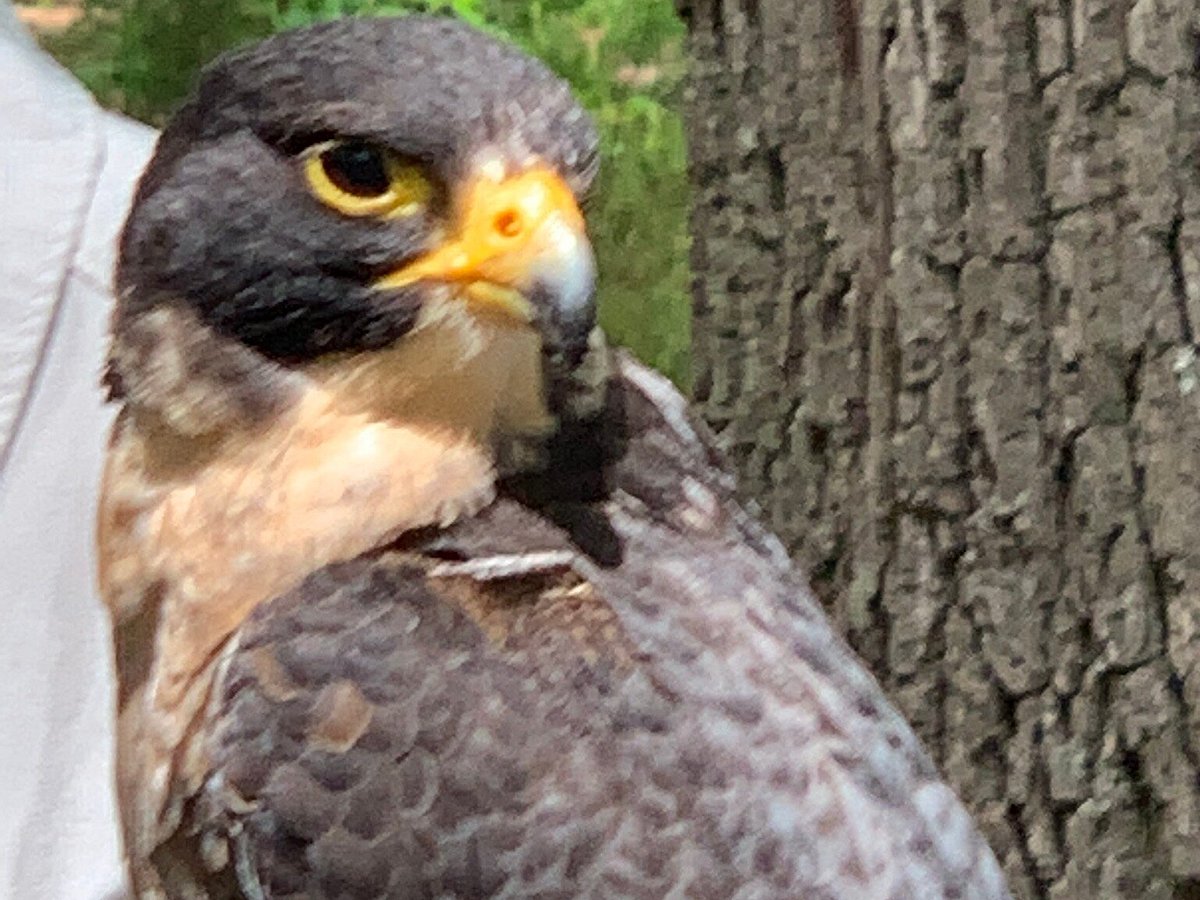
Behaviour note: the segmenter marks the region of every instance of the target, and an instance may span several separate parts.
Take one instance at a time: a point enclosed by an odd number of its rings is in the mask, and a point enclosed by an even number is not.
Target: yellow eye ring
[[[309,148],[303,156],[303,170],[309,189],[319,201],[345,215],[355,217],[401,217],[416,213],[428,203],[433,194],[433,185],[417,165],[406,161],[387,149],[364,141],[327,141]]]

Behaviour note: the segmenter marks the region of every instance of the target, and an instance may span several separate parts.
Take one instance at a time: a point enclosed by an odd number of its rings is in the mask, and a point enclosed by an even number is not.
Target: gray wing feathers
[[[616,389],[629,440],[614,468],[613,495],[560,528],[532,509],[504,499],[475,522],[430,543],[330,567],[257,612],[244,629],[222,686],[210,740],[214,771],[198,814],[198,830],[228,843],[248,896],[325,898],[494,897],[896,898],[1006,898],[1002,877],[990,851],[899,715],[832,629],[779,546],[739,508],[709,440],[665,382],[623,358]],[[529,553],[572,554],[579,579],[523,574],[511,584],[476,589],[428,578],[421,552],[463,561],[512,545],[515,534]],[[602,562],[583,552],[598,528],[620,553]]]

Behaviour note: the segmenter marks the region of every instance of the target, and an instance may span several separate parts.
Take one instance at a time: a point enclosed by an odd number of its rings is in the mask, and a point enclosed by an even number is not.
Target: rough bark
[[[1200,898],[1200,459],[1200,373],[1193,329],[1200,320],[1200,3],[1195,0],[695,0],[679,4],[690,28],[694,66],[689,103],[694,212],[696,397],[740,471],[744,487],[807,567],[834,617],[918,730],[991,839],[1018,896],[1034,898]]]

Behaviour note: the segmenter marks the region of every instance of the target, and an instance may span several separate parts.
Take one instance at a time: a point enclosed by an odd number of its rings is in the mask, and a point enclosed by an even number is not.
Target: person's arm
[[[0,299],[0,598],[4,625],[0,633],[0,898],[19,900],[107,900],[123,895],[123,880],[112,780],[113,696],[109,634],[95,587],[93,524],[96,487],[109,418],[98,385],[105,342],[115,244],[133,187],[155,139],[152,130],[102,111],[83,88],[30,40],[6,0],[0,0]]]

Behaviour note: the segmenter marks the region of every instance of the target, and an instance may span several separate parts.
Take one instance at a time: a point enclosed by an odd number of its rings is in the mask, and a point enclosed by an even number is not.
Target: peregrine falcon
[[[338,20],[280,35],[217,60],[163,132],[123,232],[106,387],[120,410],[109,448],[98,524],[102,588],[113,619],[119,679],[118,790],[128,865],[138,898],[1000,898],[1008,895],[994,857],[899,715],[833,631],[777,541],[746,514],[709,435],[669,383],[603,342],[595,325],[595,266],[580,205],[597,170],[597,132],[565,84],[523,53],[446,18]]]

